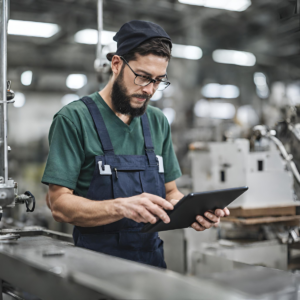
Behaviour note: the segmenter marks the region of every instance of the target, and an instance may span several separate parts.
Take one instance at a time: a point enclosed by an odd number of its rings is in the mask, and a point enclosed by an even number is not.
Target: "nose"
[[[150,83],[149,85],[142,87],[143,94],[144,93],[145,93],[149,95],[153,95],[155,91],[154,87],[154,83]]]

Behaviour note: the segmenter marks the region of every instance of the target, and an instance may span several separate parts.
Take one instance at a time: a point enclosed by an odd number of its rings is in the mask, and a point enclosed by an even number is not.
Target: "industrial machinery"
[[[186,231],[185,235],[187,247],[188,272],[192,272],[193,268],[197,268],[197,257],[203,255],[211,255],[245,263],[262,265],[287,271],[289,244],[299,243],[299,218],[298,214],[299,198],[299,190],[300,178],[297,163],[299,167],[298,152],[294,144],[299,145],[298,124],[285,121],[280,123],[275,130],[269,130],[263,125],[255,126],[249,139],[228,140],[224,142],[197,142],[190,145],[190,156],[192,169],[193,191],[202,191],[245,186],[250,190],[230,205],[231,210],[234,215],[228,222],[222,222],[221,227],[217,232],[208,236],[197,237]],[[296,120],[297,110],[294,109],[290,120]],[[289,154],[289,150],[296,155]]]
[[[13,207],[17,204],[25,204],[28,212],[33,212],[35,207],[35,197],[28,191],[21,195],[18,195],[18,185],[13,179],[8,177],[8,152],[11,150],[7,143],[7,105],[14,102],[14,93],[11,89],[11,82],[7,80],[7,28],[9,12],[8,7],[8,1],[1,1],[0,32],[0,51],[1,55],[0,60],[0,128],[0,221],[3,213],[3,208]],[[30,208],[31,203],[32,203],[32,207]]]

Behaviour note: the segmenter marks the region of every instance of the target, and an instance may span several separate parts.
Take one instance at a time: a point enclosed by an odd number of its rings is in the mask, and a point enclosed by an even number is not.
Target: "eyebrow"
[[[145,74],[150,77],[152,77],[152,74],[149,73],[143,70],[139,69],[138,70],[137,68],[136,73],[140,73],[140,72]],[[159,77],[165,77],[168,75],[166,74],[162,75],[156,76],[156,78]]]

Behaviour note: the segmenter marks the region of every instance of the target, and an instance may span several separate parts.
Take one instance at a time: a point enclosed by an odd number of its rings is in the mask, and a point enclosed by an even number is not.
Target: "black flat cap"
[[[117,42],[117,51],[114,53],[108,53],[106,57],[110,61],[115,54],[121,56],[127,53],[135,48],[147,40],[156,37],[165,38],[170,41],[170,46],[172,47],[171,39],[162,27],[154,23],[146,21],[133,20],[124,24],[112,39]]]

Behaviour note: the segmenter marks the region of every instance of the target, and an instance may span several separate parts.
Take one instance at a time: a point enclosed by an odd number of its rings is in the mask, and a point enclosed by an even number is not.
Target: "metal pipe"
[[[0,277],[0,300],[3,300],[3,282]]]
[[[0,86],[1,96],[2,103],[0,103],[0,127],[1,125],[0,132],[0,153],[3,153],[3,155],[0,159],[0,176],[4,178],[4,183],[7,183],[8,179],[8,163],[7,158],[8,160],[7,137],[7,102],[6,104],[7,98],[7,28],[8,6],[8,0],[2,0],[0,16],[1,20],[0,37],[0,54],[1,58],[0,73],[0,80],[1,78]]]
[[[103,0],[98,0],[98,40],[97,49],[96,58],[100,60],[101,60],[102,46],[102,40],[103,22]]]
[[[101,68],[101,62],[102,44],[102,39],[101,37],[103,29],[103,0],[98,0],[98,43],[96,49],[96,58],[94,66],[96,71],[97,71],[98,73]]]

